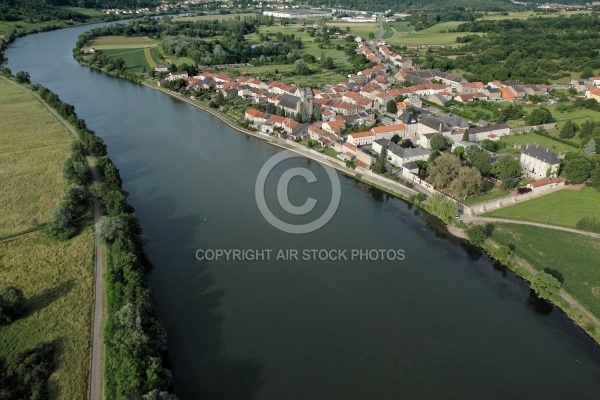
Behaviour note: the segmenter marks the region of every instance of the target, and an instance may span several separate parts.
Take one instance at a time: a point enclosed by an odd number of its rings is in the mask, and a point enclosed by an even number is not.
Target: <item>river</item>
[[[19,38],[6,52],[12,71],[28,70],[34,83],[41,83],[75,106],[79,115],[106,142],[149,240],[145,250],[154,267],[150,276],[160,318],[166,328],[176,391],[182,400],[211,399],[460,399],[471,398],[498,399],[597,399],[600,392],[600,348],[558,310],[541,310],[530,301],[529,285],[494,264],[486,255],[445,234],[438,221],[406,203],[341,175],[341,204],[331,221],[318,231],[304,235],[285,234],[269,224],[259,212],[255,198],[255,182],[260,168],[280,149],[238,133],[210,115],[159,92],[79,66],[70,53],[79,33],[92,27],[86,25]],[[405,260],[281,261],[198,261],[195,256],[197,249],[404,249]],[[289,188],[292,204],[302,204],[307,197],[326,198],[332,193],[322,178],[314,185],[295,178]],[[287,166],[307,168],[321,178],[323,169],[312,160],[294,159]]]

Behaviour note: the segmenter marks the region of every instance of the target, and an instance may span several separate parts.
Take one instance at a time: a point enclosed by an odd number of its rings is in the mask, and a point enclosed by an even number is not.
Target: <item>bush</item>
[[[8,286],[0,289],[0,326],[9,324],[20,317],[23,313],[25,309],[25,299],[22,292],[19,288],[12,286]]]
[[[471,243],[477,246],[481,246],[485,242],[489,236],[488,229],[486,225],[475,225],[466,230],[466,232]]]
[[[600,233],[600,221],[597,220],[593,217],[584,217],[578,221],[576,225],[577,229],[587,231]]]
[[[558,291],[560,289],[561,285],[560,281],[554,277],[554,276],[543,271],[539,271],[534,277],[531,282],[531,289],[542,299],[550,300]]]
[[[53,237],[61,240],[65,240],[69,239],[75,235],[77,231],[75,227],[74,220],[72,213],[63,205],[59,205],[53,210],[51,219],[49,225],[48,230],[49,234]]]

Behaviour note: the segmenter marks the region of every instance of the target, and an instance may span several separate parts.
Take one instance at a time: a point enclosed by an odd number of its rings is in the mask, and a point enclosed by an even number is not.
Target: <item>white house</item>
[[[536,144],[530,146],[521,153],[520,160],[524,174],[537,180],[547,177],[548,175],[552,175],[556,176],[560,165],[560,161],[556,155],[550,150]]]

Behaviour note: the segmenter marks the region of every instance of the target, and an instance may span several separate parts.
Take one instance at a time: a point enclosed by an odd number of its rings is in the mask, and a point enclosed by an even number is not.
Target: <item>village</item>
[[[367,173],[385,148],[387,163],[399,179],[427,194],[437,191],[419,175],[421,163],[430,160],[433,151],[431,141],[434,136],[442,135],[446,140],[448,150],[453,152],[459,147],[481,146],[478,141],[496,141],[505,136],[535,131],[547,131],[555,129],[554,121],[540,125],[511,127],[504,123],[500,124],[483,121],[469,121],[458,115],[440,110],[450,101],[466,104],[480,101],[521,103],[526,96],[533,95],[547,97],[552,89],[574,89],[585,93],[586,98],[600,100],[600,76],[584,80],[573,80],[568,84],[555,85],[537,84],[521,84],[517,81],[469,82],[462,77],[435,70],[421,70],[413,61],[390,50],[384,40],[373,39],[369,40],[356,36],[357,51],[375,66],[350,75],[347,82],[328,84],[316,89],[275,81],[266,82],[244,73],[235,78],[215,70],[199,72],[196,76],[189,76],[187,72],[168,72],[167,67],[160,65],[155,70],[164,76],[157,84],[183,79],[187,87],[196,90],[215,90],[225,98],[239,97],[249,100],[257,105],[246,110],[244,116],[250,129],[266,136],[274,136],[296,143],[303,141],[307,147],[317,146],[322,149],[330,149],[326,154],[335,157],[360,173]],[[518,192],[524,198],[564,185],[565,179],[558,177],[562,154],[556,154],[551,150],[532,143],[513,155],[520,162],[523,177],[527,179],[527,188]],[[512,196],[509,201],[497,201],[472,207],[460,207],[470,214],[478,214],[515,203],[518,197]],[[489,154],[494,162],[501,156],[482,148]],[[394,113],[390,112],[389,102],[395,102]],[[365,126],[373,128],[363,131],[355,128]]]

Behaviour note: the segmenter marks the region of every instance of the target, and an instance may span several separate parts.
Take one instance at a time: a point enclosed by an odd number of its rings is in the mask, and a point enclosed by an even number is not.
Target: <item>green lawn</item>
[[[508,224],[495,224],[491,235],[492,239],[504,245],[511,247],[516,255],[524,259],[538,270],[545,270],[562,279],[563,283],[562,287],[593,313],[600,318],[600,268],[598,268],[598,254],[600,254],[600,240],[579,234],[526,225]]]
[[[591,119],[598,121],[600,121],[600,112],[588,109],[580,108],[573,111],[564,112],[560,112],[556,110],[556,105],[545,105],[544,107],[548,108],[551,112],[553,116],[557,121],[557,128],[559,129],[569,120],[573,121],[579,125],[584,122]],[[539,106],[524,106],[524,110],[529,113],[535,108],[539,108]]]
[[[520,203],[485,214],[487,216],[527,220],[575,228],[577,221],[584,217],[594,217],[600,221],[600,192],[590,187],[584,187],[578,191],[565,189],[534,199]]]
[[[472,205],[484,202],[503,197],[509,195],[510,191],[506,190],[495,190],[487,192],[475,196],[469,197],[463,202],[468,205]]]
[[[537,144],[540,146],[545,147],[553,151],[557,154],[560,152],[563,153],[576,151],[580,148],[576,143],[572,146],[556,141],[535,132],[529,132],[521,134],[504,136],[500,138],[500,143],[506,143],[507,146],[499,152],[512,154],[524,150],[528,145]],[[513,148],[513,144],[518,144],[522,148]]]

